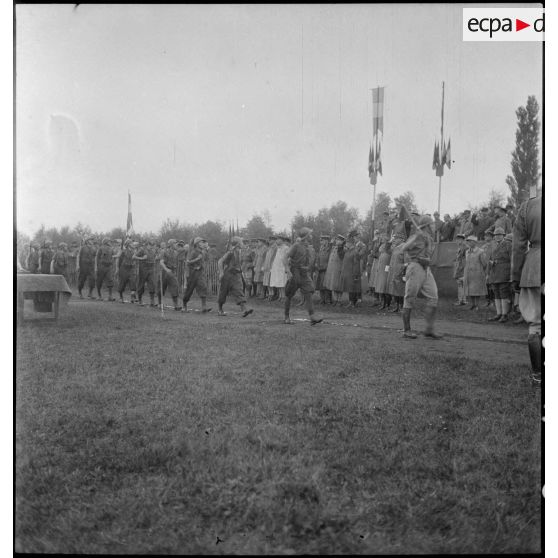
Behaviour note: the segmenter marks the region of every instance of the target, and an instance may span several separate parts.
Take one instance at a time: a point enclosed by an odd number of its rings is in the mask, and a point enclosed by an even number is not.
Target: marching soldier
[[[97,271],[96,284],[98,296],[98,299],[102,301],[103,299],[101,291],[104,282],[108,289],[108,300],[113,301],[115,300],[112,295],[113,283],[113,260],[115,255],[109,238],[104,238],[101,245],[98,250],[96,256],[96,263]]]
[[[512,271],[511,276],[515,291],[519,290],[519,309],[529,328],[528,333],[528,345],[532,371],[531,379],[535,385],[540,385],[542,381],[541,307],[541,248],[542,226],[542,196],[536,193],[536,189],[532,186],[529,199],[520,206],[516,219],[514,227],[512,249]]]
[[[88,283],[89,291],[88,298],[93,299],[93,290],[95,286],[95,266],[96,252],[94,249],[92,243],[94,238],[90,237],[85,239],[85,243],[79,250],[77,258],[77,267],[76,271],[78,276],[78,291],[80,298],[83,298],[82,290],[86,282]]]
[[[169,239],[166,247],[160,253],[159,258],[160,272],[158,280],[157,294],[160,307],[163,302],[162,297],[168,288],[173,300],[174,310],[179,311],[182,309],[178,305],[178,283],[176,275],[177,262],[176,239]],[[164,243],[161,244],[163,248]]]
[[[39,244],[34,241],[30,243],[30,250],[26,260],[25,265],[26,269],[31,273],[39,273]]]
[[[53,256],[52,263],[53,270],[53,274],[62,275],[68,281],[68,259],[67,244],[64,242],[60,242],[56,251]]]
[[[45,274],[50,274],[51,269],[51,264],[54,253],[52,249],[52,242],[49,240],[45,240],[43,244],[43,248],[39,251],[39,265],[40,273]]]
[[[311,325],[315,325],[322,322],[324,318],[315,318],[312,296],[315,291],[310,272],[312,265],[312,254],[310,249],[312,238],[312,230],[307,227],[302,227],[299,232],[300,240],[292,245],[287,253],[285,269],[288,278],[285,289],[284,323],[290,325],[294,323],[290,318],[290,308],[292,298],[299,288],[303,296],[305,304],[310,318]]]
[[[240,306],[242,313],[242,317],[246,317],[254,311],[246,308],[246,299],[243,293],[241,262],[241,251],[243,243],[242,238],[235,236],[231,242],[232,247],[219,261],[220,288],[218,298],[219,316],[225,316],[226,314],[223,310],[223,306],[226,301],[227,296],[230,294],[236,299],[236,303]]]
[[[128,239],[125,241],[124,248],[118,256],[118,270],[119,280],[118,289],[120,302],[124,303],[123,293],[127,285],[129,284],[130,292],[130,303],[136,303],[136,284],[137,280],[135,270],[135,265],[136,259],[134,258],[137,247],[137,243]]]
[[[153,237],[148,239],[147,246],[139,248],[134,257],[139,263],[139,270],[138,287],[137,291],[139,304],[143,306],[142,298],[145,288],[145,284],[147,283],[150,300],[150,307],[157,307],[154,299],[157,282],[156,264],[157,250]]]
[[[183,304],[182,311],[187,312],[187,305],[194,291],[196,291],[201,300],[202,308],[202,313],[210,312],[212,308],[207,308],[206,301],[208,290],[205,275],[205,264],[208,259],[207,253],[208,249],[207,241],[200,237],[195,237],[193,244],[193,249],[188,252],[188,256],[186,262],[189,268],[188,278],[186,290],[183,297]]]
[[[426,329],[423,336],[439,340],[442,337],[434,333],[434,323],[438,300],[437,286],[430,267],[430,261],[434,248],[431,226],[434,222],[430,216],[423,216],[419,220],[414,233],[401,247],[401,251],[407,254],[410,261],[407,266],[405,278],[405,292],[402,317],[403,316],[404,331],[403,336],[410,339],[414,339],[418,336],[411,331],[410,319],[412,310],[415,306],[417,295],[421,292],[427,300],[425,309]]]

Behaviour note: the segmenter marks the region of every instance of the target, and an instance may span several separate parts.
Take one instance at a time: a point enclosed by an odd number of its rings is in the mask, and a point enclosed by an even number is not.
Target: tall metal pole
[[[444,152],[444,135],[443,131],[444,119],[444,97],[445,83],[443,80],[442,85],[442,98],[441,121],[441,134],[440,149],[443,156]],[[442,177],[444,162],[442,161],[440,174],[439,179],[438,207],[437,208],[438,213],[440,213],[441,199],[441,189]]]

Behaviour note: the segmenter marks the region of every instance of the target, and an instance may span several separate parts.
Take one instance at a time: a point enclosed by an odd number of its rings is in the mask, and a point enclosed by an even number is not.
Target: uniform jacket
[[[542,225],[542,197],[538,196],[523,203],[518,212],[514,228],[512,254],[512,280],[520,282],[520,287],[541,287],[541,247]]]
[[[96,257],[98,267],[100,265],[107,267],[112,265],[114,252],[111,246],[102,245],[98,250]]]
[[[494,243],[493,247],[489,254],[489,266],[488,283],[506,283],[510,281],[511,269],[511,259],[512,247],[510,242],[503,239],[502,241]]]
[[[79,266],[84,268],[90,266],[94,265],[95,261],[96,253],[95,249],[89,245],[85,245],[80,248],[79,254]]]
[[[361,276],[362,270],[361,251],[358,245],[351,242],[347,242],[340,252],[340,257],[342,258],[341,277],[342,289],[338,289],[344,292],[361,292]]]

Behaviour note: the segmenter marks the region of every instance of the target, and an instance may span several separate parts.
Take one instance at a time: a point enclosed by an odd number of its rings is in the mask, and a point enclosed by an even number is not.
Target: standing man
[[[246,299],[243,292],[242,274],[241,265],[241,252],[243,245],[242,237],[234,236],[231,241],[231,248],[219,261],[220,288],[218,298],[219,316],[225,316],[226,314],[223,310],[223,306],[227,297],[230,293],[236,300],[236,304],[240,306],[242,313],[242,317],[246,317],[254,311],[246,308]]]
[[[491,321],[507,322],[510,310],[510,297],[511,291],[510,287],[511,257],[511,252],[512,248],[510,243],[504,240],[504,231],[501,227],[497,227],[494,231],[494,240],[492,248],[489,252],[489,277],[488,281],[493,290],[496,310],[496,315],[487,320]]]
[[[444,214],[444,221],[440,229],[440,242],[450,242],[454,238],[455,224],[451,218],[449,214]]]
[[[177,262],[176,239],[169,239],[167,243],[167,247],[160,252],[159,259],[160,257],[159,263],[161,271],[162,279],[159,276],[157,292],[159,307],[163,303],[162,297],[163,296],[168,286],[173,302],[175,311],[180,311],[181,309],[178,305],[178,283],[176,275]]]
[[[82,300],[83,298],[82,290],[87,280],[88,284],[89,290],[88,298],[93,299],[93,290],[95,286],[95,266],[96,252],[92,246],[93,238],[91,237],[87,237],[84,244],[80,249],[77,258],[77,267],[76,271],[78,276],[78,290],[79,296]]]
[[[512,225],[510,220],[507,216],[507,209],[501,206],[495,208],[496,218],[494,225],[491,226],[489,230],[494,231],[497,227],[501,227],[504,231],[505,235],[512,232]]]
[[[101,290],[104,281],[108,289],[108,300],[113,301],[115,300],[112,295],[112,291],[114,283],[113,276],[113,262],[115,255],[109,238],[104,238],[101,245],[97,251],[96,258],[96,264],[97,272],[96,283],[98,298],[101,302],[103,300]]]
[[[284,323],[290,325],[294,323],[290,319],[290,308],[292,298],[299,288],[302,293],[312,326],[322,322],[324,318],[316,318],[314,312],[312,296],[314,292],[314,285],[311,278],[310,271],[312,263],[312,255],[310,249],[312,238],[312,230],[307,227],[302,227],[298,234],[300,241],[293,244],[287,253],[285,269],[287,276],[287,281],[285,289]]]
[[[33,240],[30,244],[30,250],[26,260],[25,265],[26,269],[31,273],[39,273],[39,244]]]
[[[477,236],[479,240],[485,240],[485,232],[493,225],[494,219],[490,216],[489,211],[487,207],[483,207],[478,217],[477,225],[476,230],[477,228]]]
[[[188,252],[188,256],[186,262],[189,269],[187,284],[183,299],[183,303],[182,312],[187,312],[187,305],[195,289],[201,300],[202,308],[202,313],[210,312],[211,308],[207,309],[206,300],[208,291],[205,276],[205,264],[208,259],[208,248],[207,241],[200,237],[195,237],[193,244],[193,249]]]
[[[520,206],[514,227],[512,247],[512,272],[511,276],[515,291],[519,290],[519,309],[529,328],[528,333],[528,344],[532,370],[531,379],[534,384],[540,386],[542,379],[541,309],[541,248],[542,226],[542,196],[536,192],[536,187],[531,187],[530,198]]]
[[[410,261],[407,267],[403,310],[404,338],[414,339],[418,336],[411,331],[410,321],[412,309],[415,305],[417,296],[420,292],[427,299],[425,311],[426,329],[423,336],[439,340],[441,336],[434,333],[434,323],[438,300],[438,294],[436,282],[430,268],[430,262],[434,247],[432,236],[432,229],[433,221],[431,217],[423,216],[419,220],[414,233],[401,247],[401,251],[407,254]]]
[[[453,276],[457,284],[457,300],[454,304],[454,306],[461,306],[466,304],[466,298],[464,292],[464,270],[467,247],[464,235],[458,233],[456,239],[458,246],[454,261],[454,269]]]
[[[39,253],[39,269],[41,274],[50,274],[50,269],[52,260],[54,253],[52,249],[52,242],[49,240],[45,240],[42,248]]]
[[[241,255],[241,267],[245,285],[245,294],[249,297],[253,296],[254,273],[255,259],[256,255],[253,246],[253,241],[251,240],[242,248]]]
[[[263,298],[263,277],[264,273],[263,268],[266,254],[267,250],[267,240],[262,238],[257,239],[257,244],[255,260],[254,265],[254,282],[256,286],[256,294],[257,298]]]
[[[441,232],[442,227],[444,223],[440,218],[440,215],[438,211],[435,211],[433,215],[434,217],[434,231],[435,237],[434,237],[436,242],[440,242]]]
[[[143,305],[142,298],[145,288],[145,284],[147,283],[150,300],[150,307],[157,307],[154,299],[157,282],[157,271],[156,266],[157,250],[154,239],[150,237],[147,242],[146,246],[139,249],[133,257],[139,262],[139,271],[138,288],[137,292],[139,305]]]
[[[68,257],[67,244],[64,242],[59,242],[57,249],[53,256],[52,262],[53,268],[53,274],[62,275],[68,281]]]
[[[178,285],[179,294],[184,293],[188,275],[188,267],[186,264],[187,255],[189,250],[189,246],[183,240],[179,240],[176,242],[177,264],[177,268],[176,273]]]

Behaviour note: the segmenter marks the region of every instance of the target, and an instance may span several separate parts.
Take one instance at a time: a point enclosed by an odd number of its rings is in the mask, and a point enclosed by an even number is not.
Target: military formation
[[[144,242],[104,238],[99,244],[94,237],[85,238],[82,246],[59,243],[55,249],[47,239],[42,246],[32,242],[20,267],[31,273],[52,273],[75,278],[80,298],[115,301],[114,287],[121,303],[128,288],[131,303],[143,306],[146,289],[149,296],[149,306],[163,308],[163,296],[170,294],[174,310],[186,312],[194,291],[201,301],[201,314],[213,311],[208,305],[208,265],[211,261],[218,272],[217,315],[225,316],[224,304],[230,299],[240,307],[241,317],[247,317],[255,310],[247,305],[250,298],[281,302],[284,309],[284,324],[292,324],[290,313],[293,298],[300,293],[300,306],[305,306],[311,326],[323,322],[315,313],[313,294],[319,292],[319,305],[340,305],[343,298],[349,300],[345,308],[355,308],[362,303],[363,290],[373,297],[373,305],[402,315],[404,339],[417,339],[417,334],[411,329],[411,317],[419,294],[426,299],[424,337],[440,339],[434,328],[439,292],[430,266],[436,241],[449,235],[458,243],[453,269],[458,293],[456,307],[470,303],[471,311],[477,311],[482,302],[495,308],[495,314],[488,320],[503,323],[509,320],[515,309],[519,315],[515,322],[526,321],[529,325],[528,344],[532,367],[531,379],[538,384],[541,380],[541,325],[540,292],[541,197],[535,194],[518,209],[517,218],[510,207],[497,207],[491,216],[484,208],[477,215],[465,210],[457,222],[445,227],[437,213],[421,215],[403,208],[384,213],[368,247],[357,228],[344,234],[320,235],[318,251],[313,248],[313,230],[303,226],[294,240],[284,234],[246,240],[238,236],[231,238],[225,254],[219,258],[215,247],[199,236],[189,242],[172,239],[158,244],[153,237]]]

